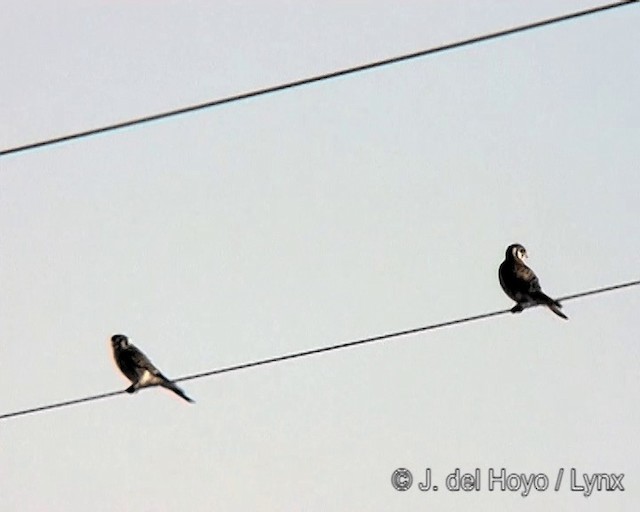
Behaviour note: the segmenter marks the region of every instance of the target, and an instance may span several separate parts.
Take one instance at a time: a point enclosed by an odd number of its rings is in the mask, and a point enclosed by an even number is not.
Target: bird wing
[[[535,292],[541,291],[541,288],[538,277],[535,274],[530,268],[525,265],[521,263],[515,266],[514,271],[516,279],[519,283],[520,291],[527,294]]]
[[[130,346],[128,351],[127,351],[131,362],[138,368],[142,370],[147,370],[151,373],[155,375],[159,375],[160,373],[158,369],[154,366],[146,355],[141,351],[134,346]]]

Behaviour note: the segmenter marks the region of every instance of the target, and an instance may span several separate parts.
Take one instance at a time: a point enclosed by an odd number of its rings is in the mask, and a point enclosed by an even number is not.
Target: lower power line
[[[241,370],[315,355],[323,353],[401,337],[422,332],[429,331],[488,318],[506,314],[511,312],[511,308],[495,311],[413,328],[327,346],[244,363],[189,375],[174,379],[174,382],[188,381]],[[124,394],[124,389],[41,406],[0,415],[0,420],[34,413],[102,399]],[[635,286],[640,285],[640,279],[623,283],[568,295],[557,299],[561,302]]]

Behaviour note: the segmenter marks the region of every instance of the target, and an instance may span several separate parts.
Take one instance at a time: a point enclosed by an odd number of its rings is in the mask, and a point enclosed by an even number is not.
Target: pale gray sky
[[[508,243],[523,242],[547,293],[558,296],[638,278],[639,158],[640,6],[630,7],[418,60],[198,113],[0,159],[0,414],[128,386],[113,363],[108,339],[115,332],[127,333],[167,375],[173,377],[509,307],[496,276]],[[358,511],[637,510],[640,505],[640,447],[634,440],[640,427],[637,319],[640,291],[636,288],[565,303],[568,323],[541,308],[400,339],[184,383],[184,390],[198,402],[193,407],[158,388],[0,422],[0,508],[4,511]],[[586,1],[314,2],[97,2],[3,2],[0,20],[0,149],[371,61],[597,5]],[[596,492],[588,498],[569,490],[568,474],[559,492],[552,491],[559,467],[584,472],[624,473],[625,492]],[[523,498],[519,493],[487,491],[488,468],[548,474],[551,489]],[[394,491],[389,478],[396,467],[410,468],[418,481],[430,466],[439,492]],[[455,468],[482,470],[481,492],[455,493],[444,490],[444,479]]]

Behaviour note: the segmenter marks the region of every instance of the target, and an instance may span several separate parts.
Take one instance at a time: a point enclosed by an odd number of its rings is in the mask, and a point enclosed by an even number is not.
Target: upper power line
[[[323,353],[401,337],[409,335],[456,325],[505,314],[511,312],[510,308],[446,321],[415,328],[388,333],[298,352],[248,362],[189,375],[174,379],[173,382],[179,382],[197,379],[281,362],[294,359],[298,359]],[[0,420],[16,417],[59,408],[85,402],[94,401],[114,396],[124,394],[126,390],[119,390],[36,407],[17,411],[0,415]],[[624,288],[640,285],[640,279],[623,283],[577,293],[558,298],[559,301],[567,301],[582,297],[599,294]]]
[[[615,9],[640,1],[640,0],[625,0],[595,7],[506,29],[411,53],[372,62],[331,72],[259,89],[180,108],[99,127],[9,148],[0,150],[0,157],[61,143],[151,122],[243,100],[332,79],[435,54],[538,28]]]

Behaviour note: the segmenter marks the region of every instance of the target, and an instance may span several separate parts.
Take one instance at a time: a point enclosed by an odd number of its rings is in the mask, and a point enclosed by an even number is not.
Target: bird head
[[[116,334],[111,337],[112,348],[113,347],[114,349],[118,348],[122,349],[127,347],[129,346],[129,342],[128,337],[122,334]]]
[[[516,243],[509,246],[506,251],[506,259],[512,259],[518,261],[524,262],[524,260],[528,257],[526,249],[520,244]]]

